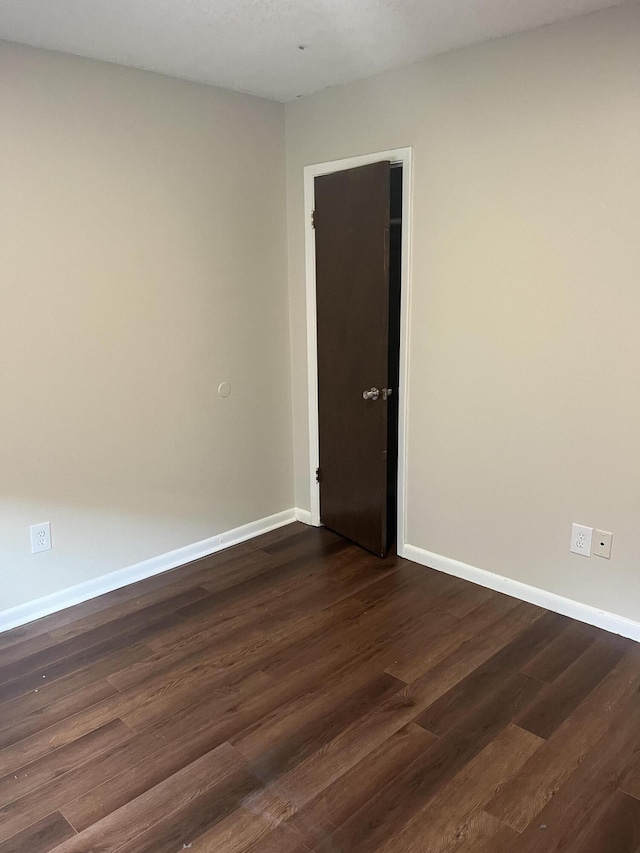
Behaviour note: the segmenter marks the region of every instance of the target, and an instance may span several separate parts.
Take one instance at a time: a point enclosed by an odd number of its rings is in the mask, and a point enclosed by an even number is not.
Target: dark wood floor
[[[0,853],[118,851],[122,853],[204,853],[344,853],[354,851],[413,853],[637,853],[640,849],[640,645],[393,557],[381,562],[328,532],[295,524],[213,557],[0,635]]]

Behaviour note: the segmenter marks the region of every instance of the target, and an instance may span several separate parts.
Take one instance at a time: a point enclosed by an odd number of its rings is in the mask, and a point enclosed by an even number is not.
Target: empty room
[[[640,853],[640,558],[636,553],[640,503],[640,3],[609,0],[202,0],[0,0],[0,853],[591,853]]]

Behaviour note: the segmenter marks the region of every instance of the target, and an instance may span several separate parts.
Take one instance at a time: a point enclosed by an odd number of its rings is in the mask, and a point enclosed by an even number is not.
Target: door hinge
[[[320,468],[316,468],[315,475],[315,479],[316,483],[319,483],[320,481]]]
[[[316,227],[316,214],[315,210],[313,210],[311,216],[311,224],[313,229],[317,228]]]

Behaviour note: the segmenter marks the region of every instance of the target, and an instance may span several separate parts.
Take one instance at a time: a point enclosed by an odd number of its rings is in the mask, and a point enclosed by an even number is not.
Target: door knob
[[[377,388],[373,387],[369,390],[365,390],[362,395],[364,400],[377,400],[380,394],[380,392]]]

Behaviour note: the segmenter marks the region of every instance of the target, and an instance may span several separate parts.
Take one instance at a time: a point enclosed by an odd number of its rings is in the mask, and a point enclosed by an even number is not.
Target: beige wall
[[[303,206],[303,165],[405,146],[414,147],[413,273],[410,348],[407,538],[410,544],[640,621],[640,322],[640,5],[620,8],[472,48],[302,99],[287,106],[287,160],[296,504],[309,508],[306,384]],[[614,531],[612,560],[572,556],[568,549],[572,521]]]
[[[0,611],[290,507],[293,503],[285,219],[284,124],[283,105],[103,63],[0,43]],[[28,524],[51,520],[54,546],[52,552],[30,555]],[[225,401],[216,395],[222,380],[232,382],[233,394]]]

